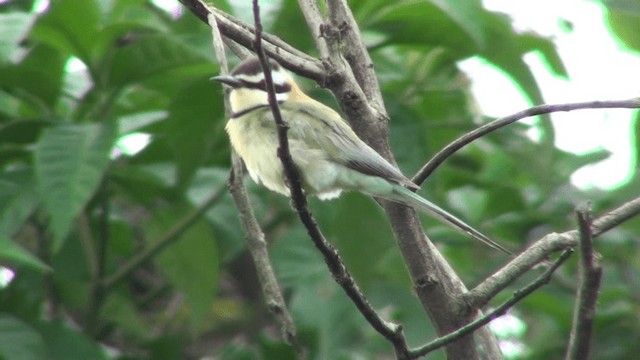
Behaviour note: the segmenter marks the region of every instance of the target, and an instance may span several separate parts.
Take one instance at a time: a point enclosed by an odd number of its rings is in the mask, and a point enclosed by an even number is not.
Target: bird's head
[[[258,107],[268,105],[268,97],[265,83],[265,79],[261,64],[257,57],[250,57],[242,62],[234,68],[230,75],[225,75],[213,77],[212,80],[218,81],[231,87],[229,97],[232,113],[237,114]],[[292,78],[284,68],[275,61],[270,60],[270,67],[277,101],[281,103],[288,100],[293,93],[301,93],[298,87]]]

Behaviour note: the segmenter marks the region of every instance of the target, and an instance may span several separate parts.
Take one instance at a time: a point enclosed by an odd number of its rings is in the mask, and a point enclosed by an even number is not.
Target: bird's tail
[[[434,204],[408,189],[404,187],[399,186],[394,189],[394,192],[399,195],[397,199],[391,198],[389,200],[401,202],[434,216],[438,219],[455,227],[463,231],[489,246],[510,255],[512,254],[509,250],[489,238],[465,223],[461,220]]]

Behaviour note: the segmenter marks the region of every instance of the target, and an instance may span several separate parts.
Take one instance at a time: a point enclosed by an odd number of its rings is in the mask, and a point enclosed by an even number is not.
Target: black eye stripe
[[[267,91],[266,88],[265,80],[264,79],[260,81],[256,83],[257,82],[250,82],[245,80],[241,80],[241,83],[242,81],[244,87],[252,89],[256,89],[264,91]],[[274,84],[274,86],[276,93],[284,93],[288,92],[292,89],[291,88],[290,84],[286,83],[282,84]]]

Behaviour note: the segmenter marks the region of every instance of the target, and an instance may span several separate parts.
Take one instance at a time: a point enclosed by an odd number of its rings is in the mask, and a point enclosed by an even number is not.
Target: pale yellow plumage
[[[305,95],[286,72],[276,62],[271,64],[276,94],[283,120],[289,125],[288,137],[290,150],[293,160],[300,172],[305,192],[309,195],[315,195],[322,199],[338,197],[342,191],[354,190],[370,195],[405,204],[429,213],[469,234],[492,247],[508,253],[506,249],[452,215],[413,192],[419,188],[358,137],[337,112]],[[243,160],[252,179],[271,190],[289,196],[289,190],[284,181],[282,164],[276,153],[278,146],[276,126],[268,103],[263,74],[258,59],[252,58],[242,62],[230,75],[213,78],[232,87],[229,97],[232,115],[226,126],[232,146]]]

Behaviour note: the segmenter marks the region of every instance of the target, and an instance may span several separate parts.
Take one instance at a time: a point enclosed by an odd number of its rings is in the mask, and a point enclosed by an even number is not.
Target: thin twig
[[[579,228],[580,242],[579,283],[574,311],[569,343],[565,359],[568,360],[585,360],[589,359],[593,327],[599,290],[602,276],[602,269],[598,262],[598,254],[594,251],[591,224],[590,210],[588,209],[579,209],[576,211]]]
[[[343,289],[372,327],[392,343],[400,359],[407,359],[407,347],[401,326],[386,321],[379,316],[362,293],[342,261],[334,247],[325,239],[308,209],[306,197],[302,191],[300,175],[292,159],[288,144],[287,132],[288,126],[283,120],[278,106],[268,61],[262,49],[261,40],[262,25],[260,19],[258,0],[253,0],[253,6],[256,34],[254,47],[261,62],[265,77],[265,83],[268,94],[269,102],[277,127],[279,143],[278,156],[282,162],[286,180],[290,190],[292,203],[314,244],[323,254],[325,261],[335,280]]]
[[[439,338],[410,352],[412,358],[423,356],[460,338],[471,333],[495,319],[505,314],[512,307],[517,303],[550,281],[552,275],[556,270],[560,266],[572,255],[573,249],[566,249],[559,257],[545,272],[532,282],[523,288],[515,292],[511,298],[493,310],[474,321],[445,336]]]
[[[253,261],[267,306],[270,312],[276,319],[280,325],[281,333],[284,340],[293,347],[299,359],[305,359],[305,352],[298,339],[295,324],[291,315],[288,310],[270,260],[266,240],[250,204],[246,190],[242,181],[242,162],[235,152],[232,152],[232,167],[228,182],[228,186],[237,208],[244,231],[248,249]],[[213,45],[216,57],[221,69],[221,74],[228,74],[229,72],[222,36],[219,31],[216,17],[211,14],[207,17],[211,28]],[[230,107],[228,96],[225,96],[225,109],[227,118]],[[243,53],[244,51],[237,49],[233,51]]]
[[[472,308],[481,307],[510,284],[534,266],[542,262],[553,252],[578,245],[579,233],[575,229],[562,233],[551,233],[536,241],[524,251],[469,292],[465,297],[465,302]],[[599,236],[603,233],[640,214],[640,196],[625,203],[595,219],[591,226],[591,233],[593,237]]]
[[[179,239],[182,234],[192,225],[212,206],[216,203],[225,192],[224,187],[220,187],[212,193],[208,199],[196,209],[187,215],[167,232],[159,239],[153,242],[147,247],[124,264],[114,273],[107,277],[103,281],[103,290],[107,291],[118,284],[145,262],[153,257],[167,246]]]
[[[266,240],[253,211],[245,188],[242,182],[242,162],[235,152],[232,155],[232,168],[229,179],[229,189],[236,205],[245,234],[248,249],[255,267],[267,307],[270,312],[276,319],[280,325],[281,333],[285,341],[293,347],[299,359],[305,358],[305,351],[297,336],[297,331],[292,317],[288,310],[270,260]]]
[[[324,25],[324,17],[320,11],[317,0],[298,0],[298,4],[301,10],[315,41],[316,47],[320,54],[321,58],[326,59],[330,57],[329,51],[326,43],[322,37],[322,28]]]
[[[640,108],[640,98],[632,98],[634,99],[611,101],[595,101],[578,103],[558,104],[538,105],[505,117],[497,119],[478,128],[466,134],[447,145],[428,161],[418,172],[411,181],[419,185],[423,183],[433,172],[433,171],[449,157],[462,148],[477,139],[496,130],[512,123],[531,116],[584,109],[621,108],[633,109]]]

